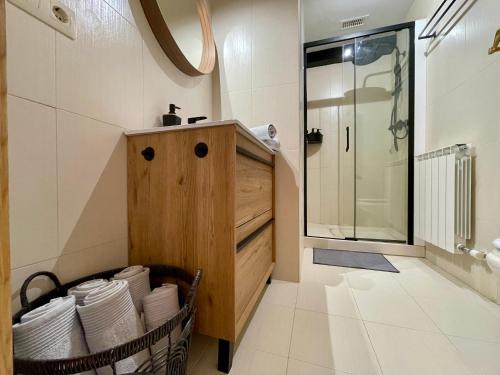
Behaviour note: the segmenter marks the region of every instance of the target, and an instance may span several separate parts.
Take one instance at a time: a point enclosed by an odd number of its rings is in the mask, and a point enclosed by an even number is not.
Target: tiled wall
[[[222,118],[236,118],[249,127],[273,122],[277,129],[282,148],[276,159],[276,252],[277,262],[274,277],[286,280],[297,280],[299,272],[299,187],[300,183],[299,170],[300,139],[299,118],[299,54],[300,49],[299,18],[299,5],[297,0],[211,0],[214,31],[218,49],[219,67],[219,85],[215,85],[214,95],[220,96],[220,109]]]
[[[491,249],[491,241],[500,236],[500,197],[499,190],[500,178],[500,106],[499,101],[500,79],[500,53],[491,56],[487,54],[499,25],[500,2],[496,0],[480,0],[475,2],[465,15],[427,58],[427,127],[426,148],[430,150],[456,143],[472,143],[475,148],[474,166],[475,170],[474,180],[473,221],[473,239],[468,245],[476,248]],[[427,243],[427,258],[491,299],[500,304],[500,281],[491,272],[485,264],[464,255],[452,255]],[[432,1],[427,0],[428,6],[423,8],[417,1],[409,14],[410,19],[430,16],[434,9]]]
[[[48,270],[57,273],[63,282],[94,272],[127,264],[126,169],[126,141],[122,131],[158,125],[162,114],[168,111],[168,103],[174,103],[182,107],[181,116],[205,115],[212,119],[212,77],[190,78],[178,71],[163,53],[151,32],[138,1],[118,0],[62,0],[76,11],[77,41],[72,41],[10,4],[7,8],[9,145],[10,168],[13,307],[17,311],[20,285],[29,274],[41,270]],[[42,280],[34,283],[30,295],[35,296],[50,285]]]

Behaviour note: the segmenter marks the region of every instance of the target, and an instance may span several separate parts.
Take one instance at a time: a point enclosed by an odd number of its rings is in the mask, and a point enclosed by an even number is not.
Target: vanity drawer
[[[241,225],[235,229],[236,239],[236,245],[242,241],[247,237],[253,233],[259,228],[273,218],[273,210],[269,210],[255,218]]]
[[[238,322],[243,313],[246,309],[256,291],[259,292],[258,286],[266,275],[272,265],[273,231],[273,223],[270,221],[262,227],[257,236],[249,242],[236,254],[235,285],[235,314],[236,322]]]
[[[248,156],[238,152],[236,156],[236,182],[235,180],[236,207],[235,226],[238,227],[272,209],[273,195],[273,167],[265,162],[256,160]]]

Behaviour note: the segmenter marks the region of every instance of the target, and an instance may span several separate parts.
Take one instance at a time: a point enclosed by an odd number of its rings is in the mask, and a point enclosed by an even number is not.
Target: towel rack
[[[422,30],[418,37],[419,40],[426,39],[436,38],[440,35],[437,30],[438,26],[452,8],[457,2],[456,0],[443,0],[437,9],[430,18],[427,22],[425,26]],[[450,19],[446,23],[442,29],[447,26],[470,0],[464,0]]]

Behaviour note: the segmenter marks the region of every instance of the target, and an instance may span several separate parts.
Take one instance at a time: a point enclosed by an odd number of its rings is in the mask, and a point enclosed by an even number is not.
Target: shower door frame
[[[340,43],[359,38],[368,37],[393,31],[395,32],[407,29],[409,32],[409,83],[409,94],[408,113],[409,117],[408,121],[409,125],[408,140],[409,144],[408,151],[407,216],[407,237],[406,244],[410,245],[414,245],[414,145],[415,84],[415,22],[408,22],[349,34],[310,42],[303,43],[303,99],[304,107],[303,111],[304,135],[307,131],[307,51],[309,48],[336,43]],[[307,227],[307,141],[304,136],[303,171],[304,181],[304,237],[317,237],[319,236],[308,236]],[[401,241],[373,239],[363,239],[364,241],[389,242],[394,242],[401,243]],[[337,240],[359,240],[356,238],[331,238]],[[356,226],[356,210],[354,210],[354,231]],[[354,164],[356,169],[356,153],[354,156]],[[354,139],[356,134],[356,126],[354,126]],[[329,237],[318,237],[330,239]]]

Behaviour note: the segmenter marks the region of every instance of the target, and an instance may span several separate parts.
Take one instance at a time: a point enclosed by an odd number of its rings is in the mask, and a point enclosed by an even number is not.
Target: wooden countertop
[[[235,125],[238,132],[260,147],[264,149],[271,154],[275,154],[275,151],[273,150],[257,137],[246,127],[238,120],[223,120],[225,121],[202,122],[195,124],[190,124],[171,126],[147,128],[148,129],[130,130],[125,132],[125,136],[131,137],[141,135],[161,133],[166,132],[183,131],[187,130],[205,128],[229,125]]]

